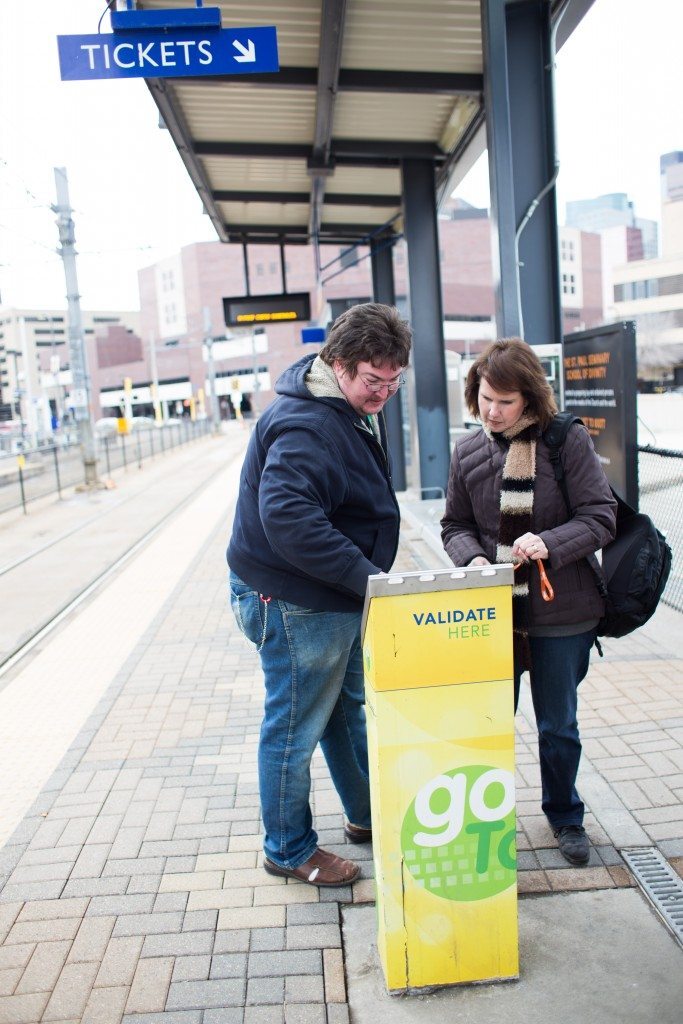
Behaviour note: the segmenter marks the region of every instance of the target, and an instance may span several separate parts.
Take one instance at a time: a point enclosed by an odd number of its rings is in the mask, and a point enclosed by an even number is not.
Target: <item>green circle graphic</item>
[[[502,817],[496,818],[494,808],[502,806],[505,793],[505,786],[495,779],[485,787],[481,796],[485,807],[492,811],[486,817],[495,819],[483,821],[471,811],[470,800],[473,786],[482,775],[496,770],[492,766],[469,765],[442,773],[450,779],[464,776],[464,806],[457,807],[456,818],[462,813],[462,827],[452,839],[447,828],[453,797],[446,785],[435,786],[428,803],[429,812],[444,819],[444,826],[432,827],[420,820],[416,809],[417,797],[412,801],[405,815],[401,831],[401,847],[405,865],[415,884],[438,897],[459,902],[475,901],[491,897],[512,886],[516,882],[515,805]],[[440,834],[447,836],[443,845],[426,845],[424,836],[431,837],[436,843]],[[458,782],[461,793],[463,779],[459,778]]]

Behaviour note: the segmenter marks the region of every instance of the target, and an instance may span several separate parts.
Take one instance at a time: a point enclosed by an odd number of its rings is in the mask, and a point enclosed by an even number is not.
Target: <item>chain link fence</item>
[[[666,537],[673,551],[672,569],[662,601],[683,613],[683,452],[644,446],[638,446],[639,496],[640,511],[647,513]]]
[[[84,470],[80,445],[76,443],[50,445],[23,451],[24,465],[20,467],[20,459],[15,455],[6,455],[0,459],[0,513],[22,507],[26,511],[30,502],[53,493],[62,496],[62,491],[84,482]],[[143,461],[156,457],[171,449],[190,442],[211,432],[210,420],[191,421],[183,419],[176,423],[157,428],[135,431],[128,435],[113,435],[98,438],[98,473],[101,478],[109,478],[114,470],[142,466]]]

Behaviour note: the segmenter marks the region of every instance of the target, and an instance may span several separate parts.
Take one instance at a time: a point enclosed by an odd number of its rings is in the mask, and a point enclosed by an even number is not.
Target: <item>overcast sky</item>
[[[0,298],[6,306],[65,307],[63,269],[56,255],[57,231],[50,205],[55,201],[54,166],[67,167],[79,255],[78,274],[84,309],[129,309],[138,307],[137,270],[191,242],[216,238],[167,131],[159,130],[156,108],[143,81],[60,82],[56,35],[95,33],[104,2],[97,0],[2,0],[0,7]],[[562,167],[558,184],[558,212],[562,224],[567,199],[588,198],[607,192],[627,192],[640,216],[659,219],[659,155],[683,147],[683,63],[680,52],[683,35],[683,0],[595,0],[594,6],[557,58],[558,148]],[[489,205],[485,162],[481,160],[457,193],[476,205]]]

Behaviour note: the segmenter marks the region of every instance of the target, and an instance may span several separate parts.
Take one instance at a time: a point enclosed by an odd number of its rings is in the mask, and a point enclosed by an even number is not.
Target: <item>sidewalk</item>
[[[558,1024],[589,1020],[573,1014],[571,1001],[554,1002],[553,993],[607,991],[592,1019],[628,1021],[653,1020],[668,1024],[680,1021],[683,967],[680,950],[641,897],[618,851],[627,845],[657,846],[683,874],[683,672],[673,649],[682,618],[665,610],[635,636],[607,645],[605,661],[595,660],[581,691],[585,754],[580,785],[591,812],[586,824],[594,846],[588,869],[568,869],[540,815],[540,795],[532,712],[526,695],[518,719],[519,891],[542,898],[520,901],[522,980],[516,985],[478,987],[397,1001],[383,993],[373,950],[374,888],[370,847],[346,847],[340,806],[320,756],[314,761],[314,813],[323,846],[363,859],[362,878],[350,888],[323,890],[269,876],[262,870],[255,751],[263,701],[258,657],[237,631],[226,603],[224,555],[240,460],[229,462],[227,451],[194,499],[74,615],[0,682],[0,773],[9,792],[11,777],[32,805],[0,851],[0,1024],[33,1024],[41,1020],[101,1024],[338,1024],[431,1019],[440,1012],[452,1020],[537,1019],[527,1009],[536,1004]],[[405,571],[438,565],[433,526],[425,529],[408,502],[397,569]],[[574,942],[565,959],[556,955],[562,935]],[[611,969],[620,985],[614,994],[605,980]]]

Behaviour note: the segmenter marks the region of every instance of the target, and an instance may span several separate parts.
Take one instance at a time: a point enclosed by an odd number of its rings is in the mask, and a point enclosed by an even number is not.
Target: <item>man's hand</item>
[[[491,565],[490,561],[484,556],[477,556],[468,563],[468,566],[472,567],[481,566],[487,566]]]

